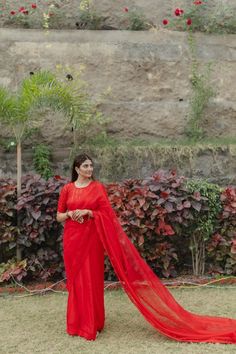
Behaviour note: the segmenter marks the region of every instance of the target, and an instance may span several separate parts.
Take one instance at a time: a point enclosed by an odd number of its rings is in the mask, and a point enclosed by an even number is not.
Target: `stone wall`
[[[178,148],[172,147],[155,146],[131,147],[127,149],[123,146],[106,148],[93,148],[89,147],[86,151],[93,159],[95,163],[95,176],[105,182],[116,181],[120,181],[126,178],[141,178],[150,177],[157,169],[175,170],[181,175],[191,178],[201,178],[206,179],[210,182],[219,184],[223,186],[228,185],[236,185],[236,148],[234,144],[230,146],[223,146],[216,148],[211,146],[179,147]],[[70,177],[72,161],[69,158],[70,152],[70,148],[55,148],[52,153],[52,166],[54,174]],[[9,153],[4,153],[0,151],[0,178],[5,177],[15,178],[16,174],[16,156],[14,152]],[[23,174],[34,173],[33,165],[32,161],[33,157],[32,149],[23,149]],[[78,150],[79,153],[85,150]]]
[[[151,32],[113,31],[50,31],[48,35],[41,31],[33,30],[17,30],[1,29],[0,84],[15,87],[17,83],[31,71],[46,69],[55,70],[56,64],[67,65],[79,69],[81,65],[85,66],[83,79],[87,81],[92,98],[97,98],[105,92],[110,91],[110,95],[100,104],[100,110],[111,119],[109,130],[114,136],[134,138],[171,138],[175,139],[183,137],[189,110],[189,101],[191,97],[190,70],[190,56],[187,41],[187,34],[162,30]],[[220,36],[199,35],[195,35],[198,48],[198,57],[203,65],[209,61],[213,62],[213,70],[210,81],[214,87],[216,95],[211,101],[204,118],[204,128],[207,136],[236,136],[236,35]]]
[[[41,30],[0,29],[1,40],[0,45],[0,84],[15,89],[18,82],[32,71],[43,69],[55,70],[57,64],[78,69],[84,66],[82,78],[87,81],[91,98],[97,100],[104,92],[111,91],[101,102],[98,108],[111,119],[107,131],[114,137],[145,139],[153,143],[162,138],[170,138],[174,141],[183,137],[189,110],[189,102],[192,92],[189,78],[191,63],[186,33],[175,32],[162,29],[143,32],[121,31],[51,31],[47,34]],[[194,34],[198,47],[197,56],[203,66],[209,61],[213,62],[213,71],[210,79],[216,94],[206,111],[203,122],[205,132],[208,137],[236,137],[236,35],[219,36],[213,35]],[[63,117],[57,115],[44,127],[42,136],[43,142],[49,142],[53,146],[55,171],[63,173],[68,168],[67,158],[64,154],[71,144],[71,131],[63,132]],[[235,180],[235,155],[231,155],[231,147],[226,147],[227,153],[217,154],[218,163],[228,177],[228,182]],[[123,167],[123,174],[103,174],[104,178],[115,179],[133,175],[132,171],[143,170],[143,176],[160,166],[158,162],[158,151],[156,162],[149,169],[140,158],[136,168]],[[200,167],[194,170],[193,175],[214,179],[213,174],[218,172],[206,164],[208,153],[203,151],[196,157],[196,163]],[[14,159],[1,150],[1,172],[2,176],[9,175],[7,164]],[[25,169],[32,169],[31,152],[28,148]],[[5,137],[6,133],[1,127],[0,138]],[[170,167],[182,166],[177,162]],[[203,163],[204,172],[198,171]],[[10,175],[15,174],[13,164]],[[184,171],[188,171],[188,167],[182,167]],[[224,177],[218,173],[219,179]]]

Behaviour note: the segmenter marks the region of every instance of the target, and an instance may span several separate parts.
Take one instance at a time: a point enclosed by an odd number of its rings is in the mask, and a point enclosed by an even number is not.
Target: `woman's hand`
[[[64,213],[57,212],[57,217],[56,217],[58,222],[64,222],[69,218],[80,223],[83,223],[84,219],[82,218],[86,215],[88,215],[89,218],[91,218],[93,217],[93,213],[92,210],[84,209],[75,209],[77,210],[69,211],[68,211]]]
[[[78,222],[82,223],[83,221],[83,217],[87,215],[90,217],[94,216],[93,215],[91,210],[85,209],[77,209],[73,211],[69,211],[68,214],[71,219]]]

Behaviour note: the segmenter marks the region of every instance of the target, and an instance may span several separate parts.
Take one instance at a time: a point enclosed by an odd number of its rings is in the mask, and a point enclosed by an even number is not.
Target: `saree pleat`
[[[70,284],[67,305],[67,333],[71,335],[78,335],[90,340],[95,340],[97,331],[103,330],[105,317],[104,302],[104,252],[102,244],[98,237],[95,237],[91,243],[87,253],[87,255],[80,267],[71,281],[67,278]]]

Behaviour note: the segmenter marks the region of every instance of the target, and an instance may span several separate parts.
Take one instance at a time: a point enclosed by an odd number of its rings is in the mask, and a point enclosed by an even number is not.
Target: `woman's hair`
[[[76,173],[75,167],[80,167],[82,163],[88,159],[89,160],[93,163],[93,161],[90,156],[89,156],[86,154],[79,154],[81,155],[77,155],[74,159],[74,161],[72,167],[71,181],[73,182],[77,180],[78,176],[77,171]],[[92,179],[94,179],[94,177],[92,174]]]

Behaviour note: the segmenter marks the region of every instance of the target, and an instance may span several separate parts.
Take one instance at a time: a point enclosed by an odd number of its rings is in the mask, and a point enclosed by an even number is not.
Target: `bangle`
[[[70,217],[68,213],[68,209],[66,212],[66,218],[68,219]]]

